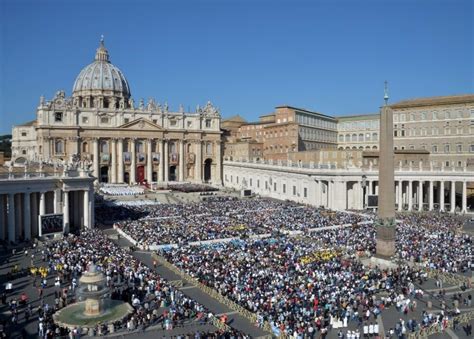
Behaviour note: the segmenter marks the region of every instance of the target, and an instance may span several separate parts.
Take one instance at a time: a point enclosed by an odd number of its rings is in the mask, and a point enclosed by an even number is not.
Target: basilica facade
[[[76,78],[71,97],[66,96],[65,91],[58,91],[52,100],[47,101],[42,97],[38,106],[35,120],[13,128],[12,159],[19,164],[23,162],[48,162],[80,160],[90,163],[93,174],[99,182],[118,183],[142,183],[178,181],[205,182],[220,185],[222,169],[220,115],[219,109],[208,102],[205,106],[196,108],[195,112],[185,112],[183,105],[176,111],[172,111],[166,103],[161,105],[151,98],[146,101],[141,99],[136,103],[132,97],[129,84],[121,70],[110,62],[108,52],[102,39],[93,62],[85,67]]]

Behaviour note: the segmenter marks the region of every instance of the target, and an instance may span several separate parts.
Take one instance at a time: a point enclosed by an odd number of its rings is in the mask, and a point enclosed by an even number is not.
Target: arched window
[[[373,133],[372,136],[372,140],[374,141],[378,141],[378,133]]]
[[[55,145],[55,153],[58,154],[64,154],[64,141],[62,140],[56,140]]]
[[[89,152],[89,149],[87,141],[86,143],[85,141],[82,145],[82,152],[86,152],[85,153]]]
[[[188,143],[187,146],[187,152],[190,153],[191,151],[191,144]]]
[[[357,134],[352,134],[352,140],[353,142],[357,141]]]
[[[350,142],[350,135],[348,134],[345,135],[345,140],[346,142]]]
[[[212,154],[212,145],[209,141],[206,145],[206,154]]]
[[[358,141],[364,141],[364,134],[359,134],[358,139]]]

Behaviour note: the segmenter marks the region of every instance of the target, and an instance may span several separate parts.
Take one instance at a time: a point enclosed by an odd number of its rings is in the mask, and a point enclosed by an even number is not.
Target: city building
[[[34,121],[13,127],[12,158],[16,165],[29,161],[51,162],[57,160],[68,162],[74,157],[78,157],[82,160],[92,162],[93,175],[101,182],[116,183],[163,182],[174,181],[208,182],[221,185],[222,160],[221,145],[220,111],[209,102],[203,107],[198,106],[194,112],[185,112],[182,104],[177,111],[172,111],[167,103],[159,104],[152,97],[145,101],[140,99],[137,108],[131,93],[129,84],[121,70],[110,62],[109,54],[102,39],[96,52],[95,60],[81,70],[73,86],[72,97],[67,97],[64,91],[58,91],[53,99],[48,101],[41,97]]]

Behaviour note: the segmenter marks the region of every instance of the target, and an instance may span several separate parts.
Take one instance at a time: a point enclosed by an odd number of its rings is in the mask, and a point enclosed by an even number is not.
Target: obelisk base
[[[376,256],[383,258],[389,259],[395,255],[395,231],[396,223],[394,218],[378,218],[375,222],[377,233],[376,252]]]

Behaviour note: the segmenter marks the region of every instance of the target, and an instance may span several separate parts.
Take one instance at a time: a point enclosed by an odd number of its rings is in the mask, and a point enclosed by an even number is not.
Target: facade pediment
[[[122,125],[117,128],[122,129],[130,129],[151,130],[158,130],[160,131],[165,130],[162,127],[157,124],[153,123],[153,122],[143,118],[138,118],[140,119],[137,119]]]

